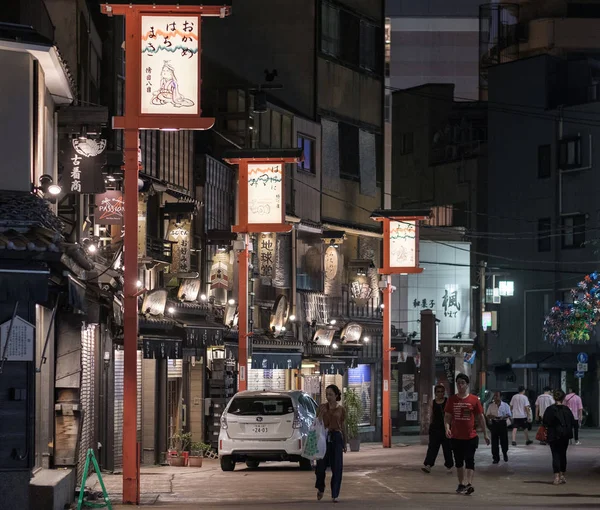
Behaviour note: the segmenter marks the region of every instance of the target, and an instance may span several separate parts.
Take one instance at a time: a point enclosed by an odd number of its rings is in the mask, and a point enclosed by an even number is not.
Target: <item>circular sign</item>
[[[584,352],[580,352],[577,356],[577,361],[580,363],[587,363],[588,361],[588,354]]]

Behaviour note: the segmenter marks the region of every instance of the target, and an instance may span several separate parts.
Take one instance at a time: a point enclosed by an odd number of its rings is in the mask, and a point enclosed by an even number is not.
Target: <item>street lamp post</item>
[[[430,214],[430,210],[377,210],[372,213],[371,219],[383,222],[383,267],[378,271],[382,276],[381,286],[383,294],[383,347],[382,351],[383,377],[382,417],[383,447],[390,448],[392,444],[391,399],[391,353],[393,349],[391,345],[391,295],[394,289],[391,283],[391,274],[417,274],[424,270],[418,267],[419,229],[419,221],[427,218]]]
[[[124,129],[124,228],[124,384],[123,419],[123,504],[140,504],[140,453],[137,438],[137,361],[138,321],[137,303],[138,259],[138,146],[140,129],[165,130],[204,130],[213,127],[214,119],[201,117],[200,100],[200,56],[201,52],[200,35],[201,17],[206,16],[226,17],[232,12],[230,7],[205,5],[198,6],[110,4],[101,4],[101,13],[110,16],[125,16],[125,49],[126,53],[125,84],[125,111],[123,117],[113,117],[113,129]],[[162,83],[162,75],[171,75],[171,81],[179,80],[187,85],[186,97],[182,97],[183,91],[176,97],[172,89]],[[169,38],[172,45],[180,48],[178,53],[168,52],[169,59],[160,66],[164,48],[154,41],[162,34],[161,39]]]

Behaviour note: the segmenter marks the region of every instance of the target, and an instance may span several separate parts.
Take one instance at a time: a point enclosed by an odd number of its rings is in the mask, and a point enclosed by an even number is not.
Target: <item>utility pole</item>
[[[477,315],[478,323],[479,321],[478,328],[479,346],[481,351],[479,357],[480,361],[479,382],[480,397],[483,399],[487,386],[487,373],[488,357],[487,334],[483,327],[483,315],[486,310],[486,271],[487,263],[484,261],[480,261],[478,273],[480,293],[479,292],[480,301],[479,312]]]

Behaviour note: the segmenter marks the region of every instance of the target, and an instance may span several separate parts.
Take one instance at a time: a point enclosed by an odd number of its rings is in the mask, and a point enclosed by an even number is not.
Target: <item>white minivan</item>
[[[249,468],[257,468],[262,461],[282,461],[299,462],[301,469],[311,469],[311,462],[301,456],[309,429],[316,417],[318,406],[310,396],[301,391],[243,391],[236,394],[225,408],[221,418],[221,425],[219,437],[219,454],[222,471],[234,471],[236,462],[245,462]]]

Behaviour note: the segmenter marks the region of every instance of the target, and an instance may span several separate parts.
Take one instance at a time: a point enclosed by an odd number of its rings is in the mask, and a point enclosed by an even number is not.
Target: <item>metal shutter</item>
[[[123,409],[124,387],[124,350],[115,350],[114,355],[114,440],[113,438],[114,449],[113,453],[114,457],[114,471],[122,470],[123,462],[122,454],[123,446]]]
[[[81,335],[81,362],[82,366],[81,377],[80,401],[82,412],[83,423],[81,427],[81,432],[79,445],[77,475],[77,480],[81,480],[82,478],[87,450],[96,446],[94,443],[95,435],[94,425],[95,421],[94,397],[95,393],[94,377],[95,373],[95,337],[97,329],[95,325],[83,325]]]

